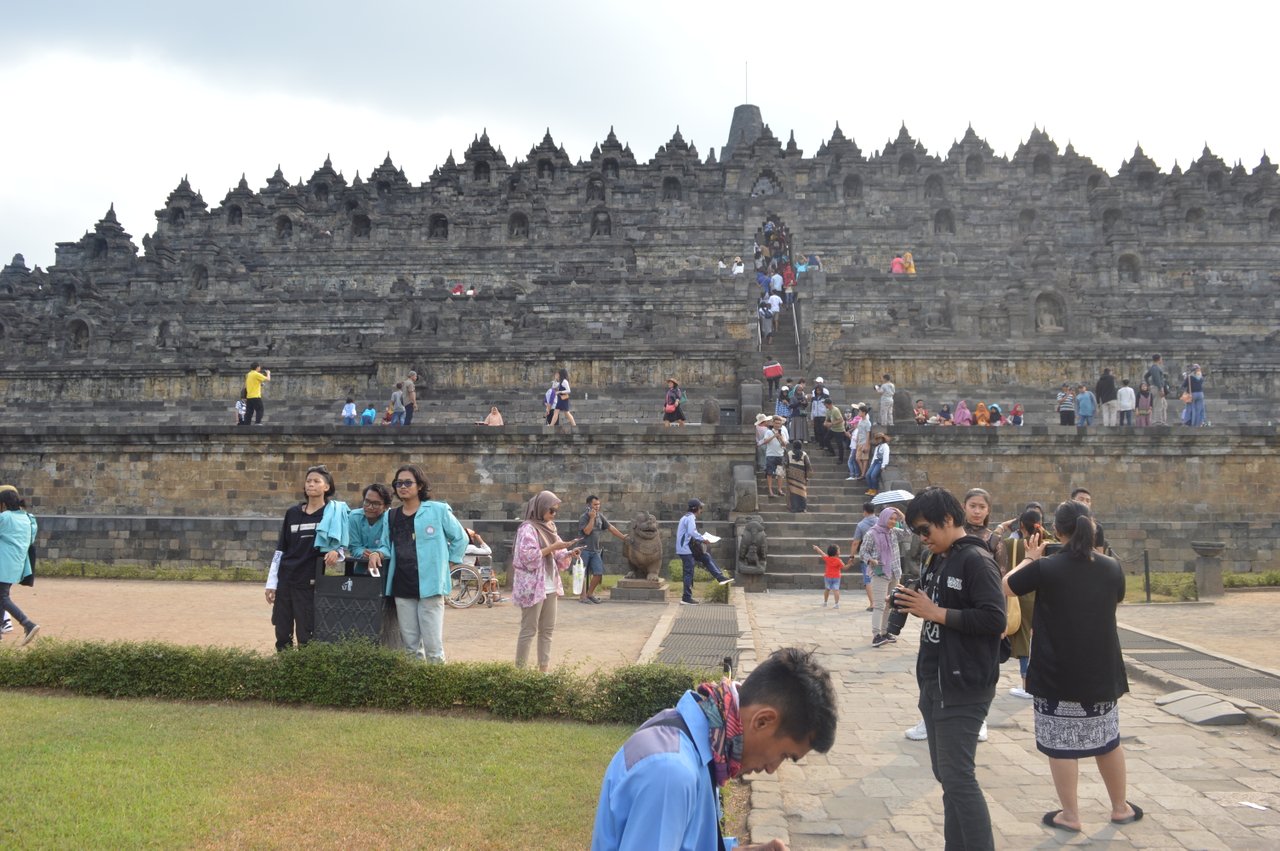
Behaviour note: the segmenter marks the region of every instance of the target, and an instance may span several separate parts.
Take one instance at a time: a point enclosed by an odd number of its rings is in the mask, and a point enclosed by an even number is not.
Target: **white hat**
[[[757,414],[755,418],[755,425],[759,425],[763,423],[772,419],[772,415],[766,414],[762,412]]]
[[[823,383],[824,379],[820,376],[816,378],[815,379],[815,383]]]
[[[789,385],[782,385],[780,389],[782,391],[787,391],[790,389]]]

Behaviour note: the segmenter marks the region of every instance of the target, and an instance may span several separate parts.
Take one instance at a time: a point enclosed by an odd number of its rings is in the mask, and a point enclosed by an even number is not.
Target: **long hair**
[[[987,508],[987,513],[980,525],[982,528],[986,528],[990,519],[992,500],[990,493],[986,490],[982,488],[971,488],[965,494],[961,504],[966,504],[972,498],[976,496],[981,497],[986,504]]]
[[[1091,561],[1094,554],[1095,528],[1090,509],[1082,503],[1071,499],[1060,504],[1055,511],[1054,525],[1059,537],[1064,543],[1064,550],[1070,555],[1080,560]]]

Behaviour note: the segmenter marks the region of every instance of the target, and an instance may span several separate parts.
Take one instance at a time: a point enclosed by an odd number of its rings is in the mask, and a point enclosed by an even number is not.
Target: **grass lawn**
[[[582,849],[588,847],[600,782],[608,761],[633,728],[551,722],[507,722],[426,715],[331,711],[261,705],[222,705],[80,698],[0,691],[0,729],[5,730],[4,834],[27,847],[97,848],[254,847],[329,848],[374,847],[429,847],[433,849]]]
[[[1194,573],[1171,573],[1151,573],[1152,603],[1190,601],[1198,599],[1195,586]],[[1144,577],[1140,574],[1128,574],[1126,578],[1125,604],[1145,604],[1146,598],[1144,586]]]

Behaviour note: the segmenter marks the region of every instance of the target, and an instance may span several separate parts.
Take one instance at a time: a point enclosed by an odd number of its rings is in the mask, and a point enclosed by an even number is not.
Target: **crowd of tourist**
[[[1104,369],[1091,390],[1086,383],[1062,382],[1055,398],[1055,408],[1059,415],[1059,424],[1067,426],[1121,426],[1142,427],[1168,425],[1168,399],[1174,394],[1183,406],[1179,419],[1184,426],[1208,426],[1204,398],[1204,375],[1201,365],[1192,362],[1182,374],[1176,389],[1169,381],[1160,354],[1155,354],[1135,389],[1128,377],[1117,380],[1110,367]]]

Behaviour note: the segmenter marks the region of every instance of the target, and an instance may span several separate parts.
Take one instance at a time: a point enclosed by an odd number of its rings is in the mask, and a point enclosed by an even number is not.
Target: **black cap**
[[[688,505],[688,511],[694,511],[704,506],[704,504],[700,499],[694,498],[689,500]]]

